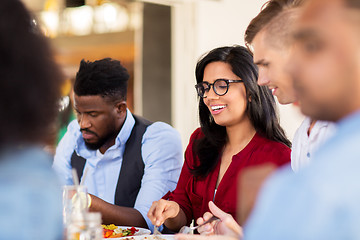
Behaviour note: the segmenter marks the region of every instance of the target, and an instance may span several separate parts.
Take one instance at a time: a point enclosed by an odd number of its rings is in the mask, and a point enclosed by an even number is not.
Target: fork
[[[160,231],[158,230],[158,226],[154,225],[154,227],[153,234],[155,239],[160,239],[159,236],[160,235],[161,235]]]
[[[214,216],[212,216],[212,217],[203,223],[197,226],[193,227],[184,226],[180,229],[179,233],[188,234],[192,231],[202,226],[203,226],[208,223],[215,221],[220,220],[218,217]]]

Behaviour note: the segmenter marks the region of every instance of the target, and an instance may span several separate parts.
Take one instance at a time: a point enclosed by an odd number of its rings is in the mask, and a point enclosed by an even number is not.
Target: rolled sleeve
[[[151,222],[147,217],[147,214],[153,202],[158,200],[169,191],[175,190],[180,173],[183,161],[181,141],[179,133],[173,128],[167,124],[160,122],[156,122],[148,127],[142,139],[142,156],[145,166],[141,187],[136,200],[134,208],[140,212],[146,221],[150,229],[154,228]]]

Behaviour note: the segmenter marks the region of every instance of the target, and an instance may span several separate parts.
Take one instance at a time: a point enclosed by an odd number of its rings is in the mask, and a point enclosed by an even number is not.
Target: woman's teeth
[[[218,105],[216,106],[211,106],[211,109],[214,111],[222,109],[226,107],[226,105]]]

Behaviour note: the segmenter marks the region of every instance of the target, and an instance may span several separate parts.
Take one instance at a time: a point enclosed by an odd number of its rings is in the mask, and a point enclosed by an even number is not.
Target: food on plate
[[[125,229],[114,225],[115,224],[111,224],[109,225],[102,225],[103,231],[103,238],[116,238],[128,236],[132,236],[139,230],[134,227],[130,227]]]
[[[136,236],[126,237],[122,239],[124,240],[174,240],[174,235],[147,235],[145,236]]]

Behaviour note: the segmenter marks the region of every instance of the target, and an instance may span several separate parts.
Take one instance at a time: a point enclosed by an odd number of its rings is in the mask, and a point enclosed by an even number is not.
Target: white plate
[[[129,236],[118,238],[107,238],[107,240],[173,240],[175,235],[165,234],[163,234],[159,236],[156,236],[156,239],[155,239],[154,235],[139,235]]]
[[[132,236],[138,236],[147,235],[151,234],[151,231],[148,229],[136,227],[134,228],[138,230],[139,231],[135,232],[136,233]],[[125,230],[130,228],[132,227],[126,226],[116,226],[119,228],[123,230]],[[112,239],[110,240],[123,239],[128,237],[126,235],[125,237],[117,238],[102,238],[104,239],[108,239],[106,240]],[[130,235],[129,237],[131,237]]]

